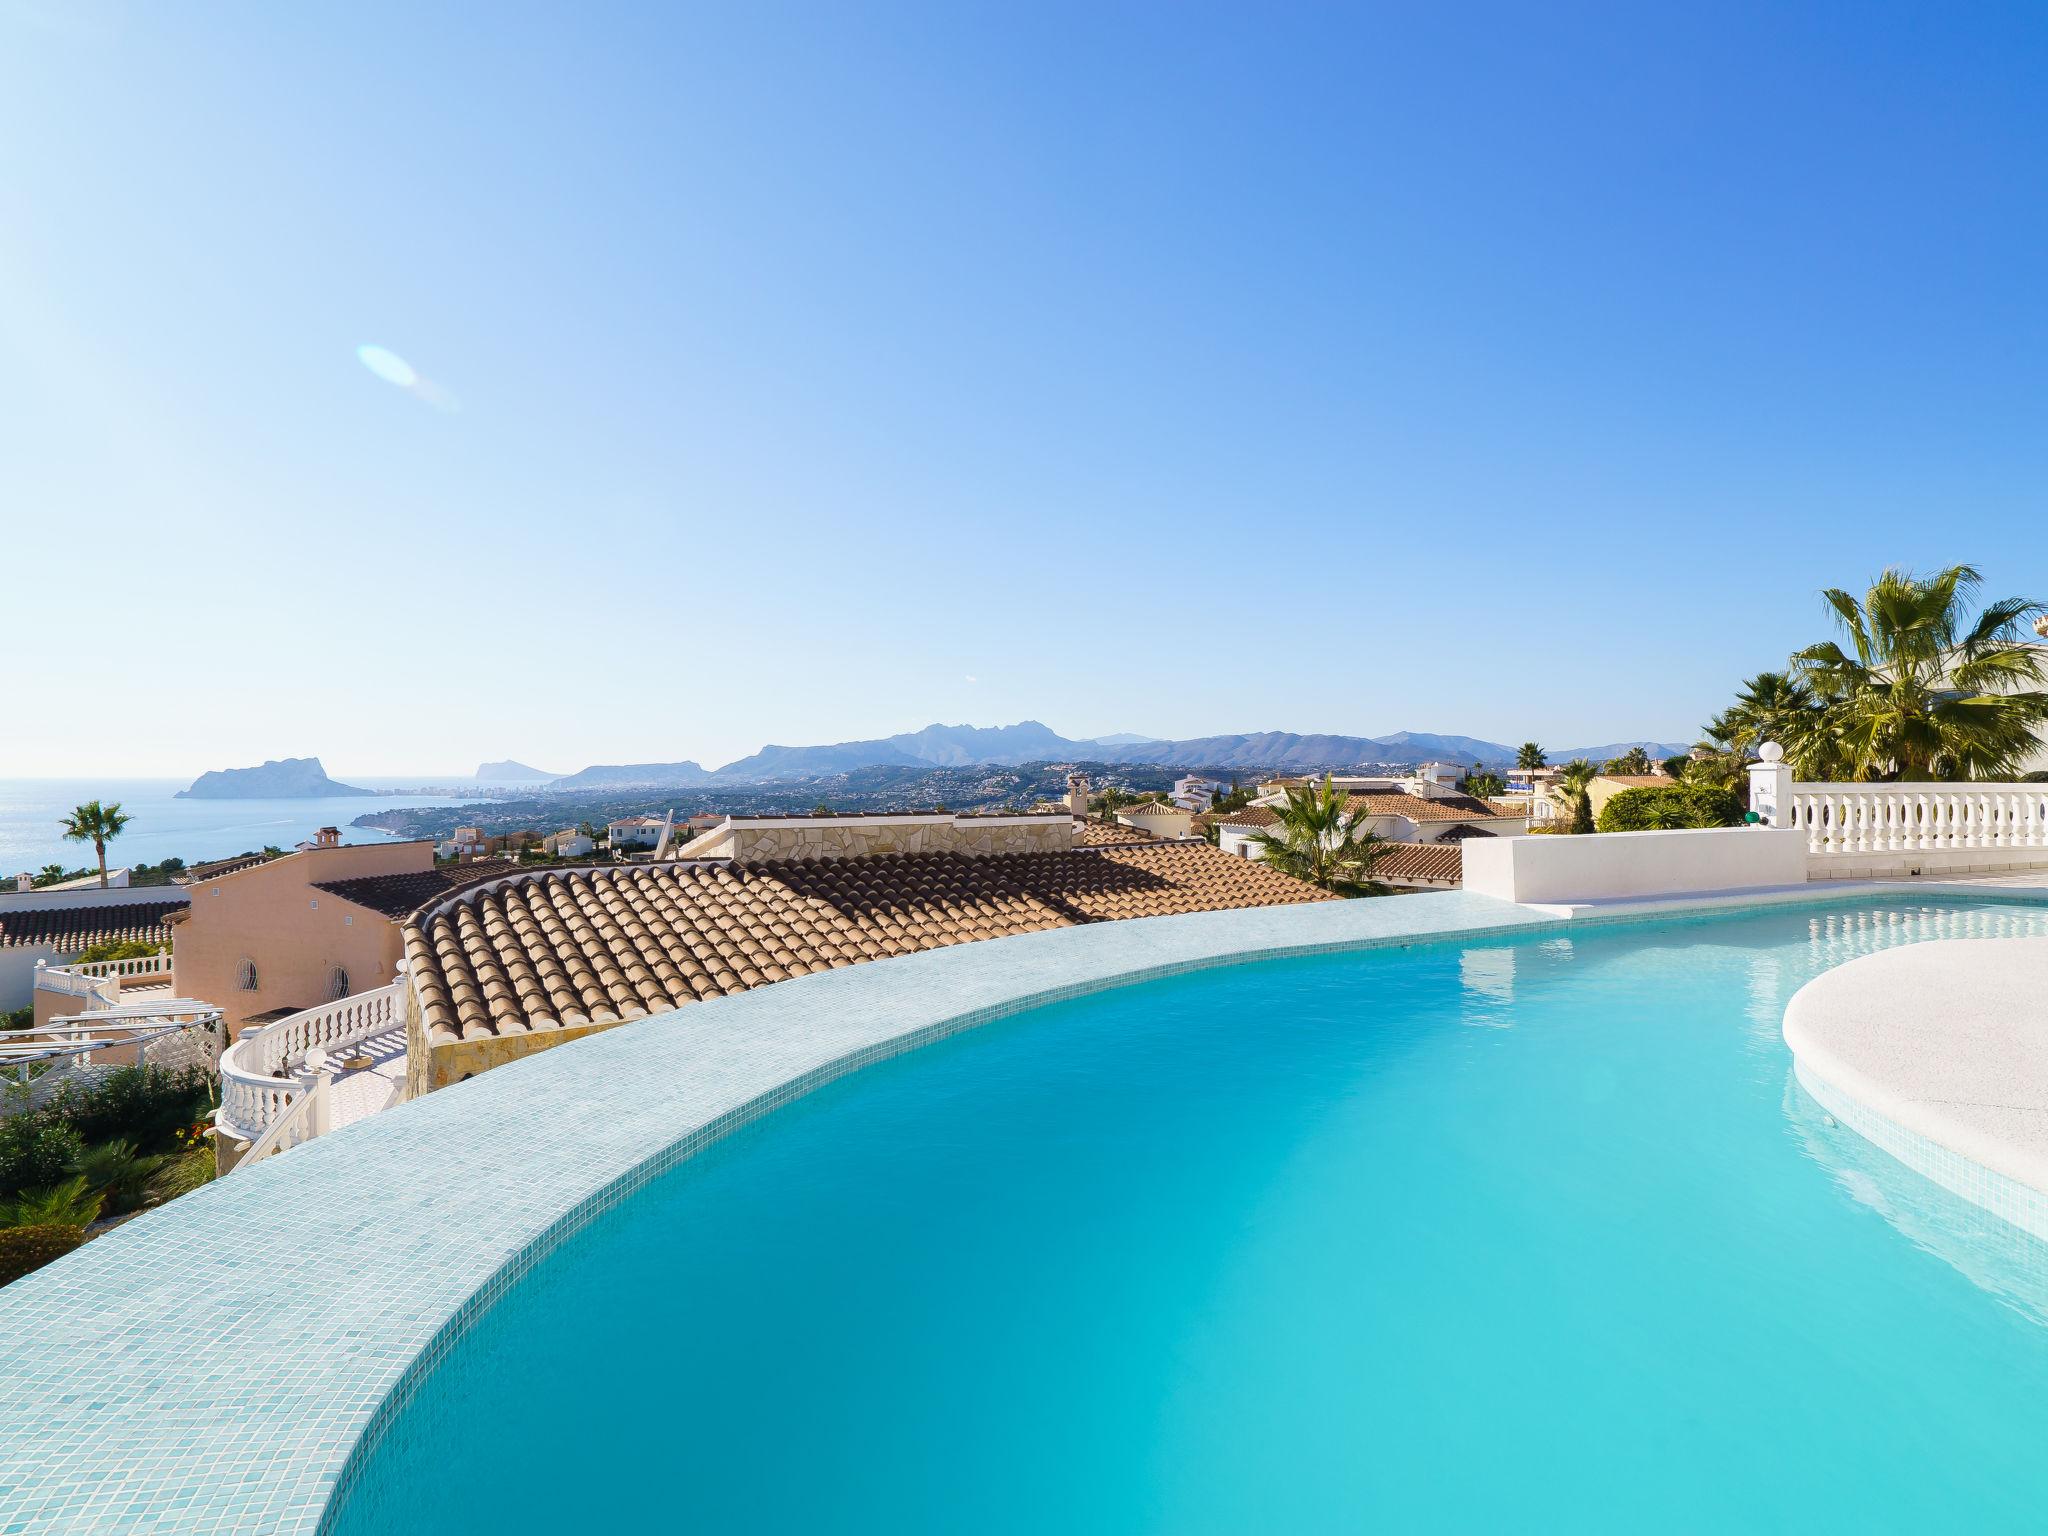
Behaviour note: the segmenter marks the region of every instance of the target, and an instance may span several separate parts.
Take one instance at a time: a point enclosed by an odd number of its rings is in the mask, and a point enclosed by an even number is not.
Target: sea
[[[349,825],[360,814],[407,807],[446,807],[477,803],[486,797],[479,791],[441,780],[358,778],[348,780],[365,788],[401,792],[364,796],[310,799],[177,799],[188,779],[0,779],[0,880],[21,871],[36,872],[55,862],[69,869],[95,867],[93,846],[64,840],[58,823],[78,805],[92,799],[118,803],[130,821],[121,836],[108,845],[108,867],[158,862],[175,855],[190,864],[271,846],[290,848],[327,824],[339,827],[347,844],[391,841],[394,834]],[[432,782],[448,794],[404,793],[406,786]]]

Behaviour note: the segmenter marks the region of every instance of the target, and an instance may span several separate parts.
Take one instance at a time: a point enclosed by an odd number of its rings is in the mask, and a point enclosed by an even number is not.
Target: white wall
[[[55,964],[59,955],[54,948],[46,945],[0,947],[0,1011],[10,1011],[30,1005],[33,1001],[35,964],[39,959]]]
[[[1462,847],[1465,890],[1521,903],[1564,904],[1624,898],[1685,895],[1802,884],[1807,880],[1806,834],[1793,829],[1739,828],[1470,839]]]
[[[0,914],[8,911],[78,909],[141,903],[189,900],[189,888],[175,886],[108,888],[45,889],[17,892],[10,887],[0,891]]]

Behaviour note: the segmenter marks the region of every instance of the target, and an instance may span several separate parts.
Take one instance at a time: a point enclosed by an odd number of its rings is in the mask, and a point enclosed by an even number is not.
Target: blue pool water
[[[2017,907],[1909,904],[1754,915],[1273,962],[1179,977],[1039,1010],[862,1072],[757,1122],[651,1185],[536,1267],[454,1348],[376,1446],[335,1528],[346,1536],[577,1531],[1277,1533],[1389,1530],[1989,1530],[2038,1528],[2048,1503],[2048,1332],[2041,1248],[1878,1155],[1798,1090],[1778,1031],[1786,998],[1818,970],[1885,945],[1932,937],[2048,933],[2048,913]]]

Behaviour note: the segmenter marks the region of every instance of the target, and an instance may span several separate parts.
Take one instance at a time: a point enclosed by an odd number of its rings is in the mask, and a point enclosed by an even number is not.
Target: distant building
[[[1383,844],[1371,867],[1371,878],[1378,883],[1400,891],[1457,889],[1462,886],[1462,850],[1457,842],[1401,843]]]
[[[346,846],[336,842],[242,868],[187,886],[189,904],[173,917],[173,994],[221,1006],[231,1034],[238,1037],[245,1025],[383,986],[390,982],[403,947],[391,914],[360,900],[360,884],[368,879],[377,890],[395,881],[412,903],[448,887],[449,878],[434,870],[433,849],[423,841]]]
[[[1148,802],[1119,808],[1114,813],[1118,823],[1135,828],[1162,839],[1188,838],[1193,835],[1193,814],[1180,806],[1168,803]]]
[[[622,818],[608,823],[607,832],[610,845],[614,851],[630,848],[654,848],[661,842],[664,830],[669,825],[664,819],[645,815]]]
[[[1207,812],[1217,797],[1228,792],[1228,786],[1216,780],[1196,775],[1187,775],[1175,782],[1169,798],[1173,804],[1193,813]]]
[[[34,876],[16,876],[17,889],[39,889],[45,891],[65,891],[102,888],[99,874],[96,870],[86,875],[37,887],[33,886]],[[130,884],[130,870],[126,867],[108,869],[105,888],[127,888]],[[30,884],[24,887],[19,883],[26,877]]]
[[[27,1007],[37,996],[34,985],[37,964],[62,965],[96,944],[130,941],[166,950],[170,947],[170,915],[184,908],[188,897],[181,887],[98,888],[96,877],[92,885],[56,892],[49,888],[0,891],[0,1011]]]
[[[1663,773],[1640,775],[1612,774],[1601,773],[1590,780],[1586,792],[1592,814],[1596,820],[1609,802],[1625,790],[1635,788],[1668,788],[1676,786],[1678,781]]]
[[[1385,842],[1405,844],[1453,843],[1474,836],[1514,836],[1528,831],[1529,812],[1526,806],[1443,790],[1433,783],[1407,781],[1399,789],[1386,780],[1337,780],[1338,787],[1360,782],[1376,785],[1374,789],[1349,794],[1346,804],[1351,817]],[[1216,829],[1219,849],[1240,856],[1256,855],[1255,837],[1279,824],[1278,806],[1285,801],[1283,793],[1266,797],[1238,811],[1213,813],[1209,819]]]
[[[587,856],[595,850],[594,841],[577,829],[569,828],[551,835],[543,840],[543,850],[557,858],[575,858]]]
[[[435,846],[434,852],[439,858],[476,857],[487,852],[489,840],[480,826],[457,827],[448,839]]]

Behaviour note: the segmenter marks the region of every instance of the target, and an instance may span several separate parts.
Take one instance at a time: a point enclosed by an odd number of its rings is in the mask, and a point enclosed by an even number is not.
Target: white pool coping
[[[1090,925],[967,944],[816,974],[646,1019],[534,1056],[340,1130],[185,1196],[0,1291],[0,1533],[176,1533],[180,1536],[314,1532],[352,1473],[352,1453],[407,1401],[411,1389],[501,1292],[565,1239],[649,1181],[732,1129],[855,1068],[990,1020],[1116,985],[1249,959],[1514,932],[1555,921],[1506,903],[1449,891],[1382,900],[1221,912]]]
[[[2048,938],[1941,939],[1862,956],[1822,974],[1797,991],[1787,1006],[1782,1030],[1803,1085],[1837,1117],[1926,1176],[2042,1237],[2048,1237]]]
[[[1241,961],[1696,914],[1785,900],[1832,907],[1889,895],[1989,897],[1974,885],[1888,882],[1708,899],[1607,904],[1562,915],[1459,892],[1105,923],[966,944],[804,977],[640,1021],[501,1067],[470,1082],[343,1128],[132,1221],[0,1292],[0,1535],[307,1533],[317,1530],[413,1387],[509,1285],[593,1219],[720,1136],[846,1072],[982,1023],[1109,987]]]

